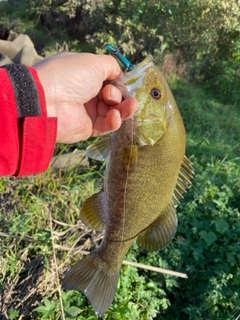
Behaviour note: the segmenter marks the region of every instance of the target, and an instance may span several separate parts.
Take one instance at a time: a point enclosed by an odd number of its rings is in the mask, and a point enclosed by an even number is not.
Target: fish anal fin
[[[85,200],[81,209],[80,216],[80,218],[84,223],[86,225],[92,229],[100,231],[104,230],[105,226],[104,215],[104,201],[103,196],[104,198],[104,193],[105,192],[101,191],[97,193],[92,195],[92,196]]]
[[[89,146],[86,150],[86,155],[90,158],[96,160],[103,161],[107,159],[109,155],[110,149],[110,139],[111,139],[110,135],[105,136],[105,137]]]
[[[98,264],[95,263],[95,259],[96,253],[93,252],[82,259],[75,264],[65,275],[62,285],[64,289],[69,290],[77,290],[82,292],[86,295],[90,302],[97,316],[102,317],[107,310],[110,306],[115,296],[116,291],[119,277],[119,274],[108,274],[103,271]]]
[[[163,212],[150,226],[139,234],[137,240],[137,244],[143,248],[149,251],[159,251],[166,247],[172,240],[176,231],[178,222],[177,221],[176,210],[174,206],[172,200],[167,208]]]

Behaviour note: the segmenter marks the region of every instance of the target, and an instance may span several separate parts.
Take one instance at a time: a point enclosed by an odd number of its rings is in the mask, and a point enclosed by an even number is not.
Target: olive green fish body
[[[89,226],[97,230],[105,230],[105,234],[100,246],[89,255],[78,262],[67,272],[63,284],[66,289],[73,289],[83,291],[89,299],[97,315],[102,316],[110,306],[115,295],[121,266],[125,255],[136,238],[138,244],[148,250],[160,250],[167,246],[174,236],[177,226],[176,208],[182,195],[189,186],[192,175],[192,167],[190,162],[185,156],[185,130],[181,116],[173,96],[163,76],[152,61],[152,57],[148,56],[145,60],[123,76],[125,95],[135,96],[139,101],[139,108],[132,118],[124,122],[119,130],[113,133],[110,138],[104,139],[88,149],[88,156],[98,159],[109,157],[105,173],[103,190],[86,200],[81,211],[81,218]]]

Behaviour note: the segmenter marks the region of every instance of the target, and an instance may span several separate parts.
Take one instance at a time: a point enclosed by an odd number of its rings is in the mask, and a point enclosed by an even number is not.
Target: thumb
[[[114,80],[120,77],[122,74],[123,73],[116,59],[109,55],[94,55],[95,61],[95,66],[103,77],[103,81],[108,80]]]

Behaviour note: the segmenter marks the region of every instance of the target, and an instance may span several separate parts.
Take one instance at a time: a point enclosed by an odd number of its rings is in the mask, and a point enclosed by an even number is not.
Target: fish
[[[176,209],[185,191],[190,187],[193,176],[193,166],[185,154],[186,144],[186,134],[184,124],[178,107],[171,91],[163,75],[153,61],[153,57],[149,55],[139,64],[130,67],[128,71],[124,73],[121,79],[116,80],[114,84],[123,92],[124,97],[131,96],[136,98],[139,102],[139,108],[130,119],[124,121],[118,130],[87,148],[87,155],[91,158],[98,160],[107,160],[103,187],[99,192],[94,194],[83,203],[80,214],[80,219],[89,227],[96,230],[105,230],[104,236],[99,247],[80,260],[67,271],[63,280],[63,288],[67,290],[77,290],[83,292],[89,300],[97,316],[103,316],[111,305],[116,293],[122,263],[125,256],[134,241],[141,247],[149,251],[159,251],[166,247],[172,240],[175,234],[178,223]]]

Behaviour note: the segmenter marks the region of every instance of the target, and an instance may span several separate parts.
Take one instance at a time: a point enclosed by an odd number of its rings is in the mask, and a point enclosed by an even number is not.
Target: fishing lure
[[[118,62],[121,68],[124,72],[128,72],[134,69],[134,67],[130,61],[120,53],[120,52],[117,48],[112,45],[108,44],[106,48],[110,53]]]

